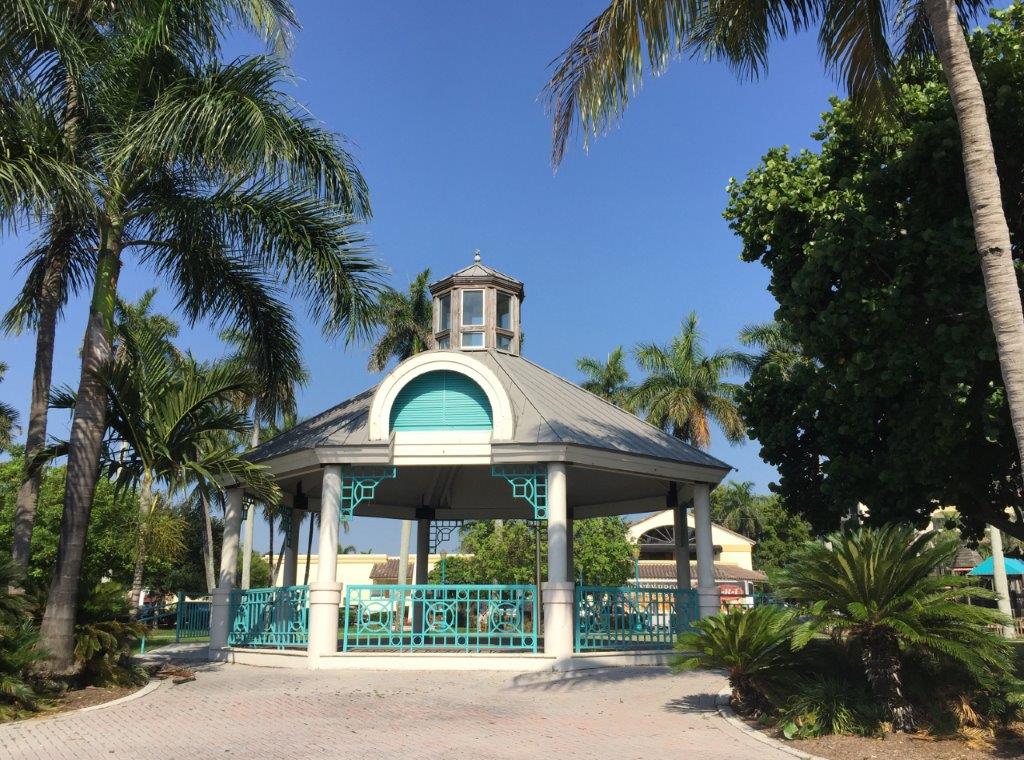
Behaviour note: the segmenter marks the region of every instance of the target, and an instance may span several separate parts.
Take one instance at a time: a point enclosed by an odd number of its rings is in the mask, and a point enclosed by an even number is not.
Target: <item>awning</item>
[[[972,576],[991,576],[994,574],[993,567],[993,558],[989,557],[973,568],[968,574]],[[1011,557],[1007,557],[1004,561],[1007,575],[1024,575],[1024,561]]]

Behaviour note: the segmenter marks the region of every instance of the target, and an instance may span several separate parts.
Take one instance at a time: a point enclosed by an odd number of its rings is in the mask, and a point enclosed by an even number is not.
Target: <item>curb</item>
[[[731,696],[731,689],[725,688],[716,696],[716,707],[720,716],[733,727],[747,735],[748,737],[779,751],[804,760],[828,760],[828,759],[801,751],[773,738],[758,730],[753,728],[739,718],[730,706]]]
[[[99,710],[132,701],[143,697],[159,688],[164,682],[160,680],[153,679],[148,683],[137,691],[117,699],[67,712],[63,715],[71,715]]]

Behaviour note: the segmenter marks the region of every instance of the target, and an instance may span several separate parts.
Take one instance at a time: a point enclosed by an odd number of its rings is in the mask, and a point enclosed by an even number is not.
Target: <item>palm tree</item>
[[[382,371],[392,358],[402,361],[427,349],[432,329],[432,303],[427,288],[430,277],[430,269],[425,269],[415,277],[404,294],[391,289],[381,297],[377,317],[380,333],[370,352],[368,367],[373,372]],[[401,526],[402,536],[399,564],[399,581],[404,583],[408,559],[408,537],[411,531],[412,521],[403,521]]]
[[[759,497],[753,493],[754,483],[749,481],[740,482],[728,481],[715,489],[711,495],[712,520],[726,528],[752,538],[761,530],[764,518],[759,502]]]
[[[289,5],[273,0],[210,0],[170,6],[159,0],[128,3],[58,2],[51,0],[13,0],[0,5],[0,129],[7,154],[0,218],[11,223],[24,217],[41,225],[43,233],[21,264],[29,270],[25,288],[0,325],[6,332],[36,331],[36,345],[23,481],[16,500],[12,552],[15,563],[27,568],[42,472],[38,464],[45,449],[56,323],[62,304],[85,282],[82,246],[96,243],[81,235],[80,212],[74,199],[91,164],[82,146],[87,110],[80,79],[87,70],[94,42],[110,24],[140,16],[164,41],[189,28],[192,43],[213,53],[218,49],[221,28],[230,21],[262,37],[278,50],[286,44],[297,21]]]
[[[392,358],[402,361],[427,349],[429,336],[432,330],[432,303],[427,288],[430,277],[430,269],[425,269],[412,280],[406,293],[390,290],[381,295],[376,318],[380,332],[371,350],[367,368],[373,372],[381,372]]]
[[[972,578],[939,574],[939,569],[949,565],[958,548],[957,536],[917,533],[911,526],[891,525],[880,528],[858,528],[829,535],[827,543],[808,542],[775,579],[779,597],[807,605],[805,621],[793,639],[797,647],[819,634],[828,634],[860,645],[865,674],[876,698],[897,731],[913,731],[914,719],[903,689],[901,652],[908,647],[927,651],[940,658],[958,663],[975,677],[1004,673],[1012,659],[1008,643],[992,630],[1005,621],[998,611],[970,603],[972,599],[995,599],[995,594],[973,585]]]
[[[645,51],[652,73],[661,73],[675,54],[690,52],[725,60],[742,76],[756,76],[766,71],[769,42],[818,23],[819,46],[826,67],[845,80],[848,91],[868,119],[890,104],[895,70],[902,60],[919,58],[935,50],[945,75],[960,131],[967,192],[974,224],[974,234],[1019,456],[1024,463],[1024,317],[985,103],[963,27],[985,6],[976,0],[848,0],[838,3],[812,5],[796,0],[771,5],[753,0],[682,2],[677,0],[615,0],[580,32],[556,61],[545,91],[553,122],[552,163],[557,167],[563,158],[569,136],[578,122],[586,139],[601,134],[620,118],[642,80]]]
[[[10,446],[13,435],[17,429],[18,419],[18,413],[14,407],[4,402],[0,402],[0,454]],[[6,363],[0,361],[0,382],[2,382],[7,371],[8,367]]]
[[[625,359],[623,347],[618,345],[609,355],[605,363],[590,357],[582,357],[577,360],[577,369],[585,374],[586,380],[580,384],[582,388],[620,407],[625,405],[628,398],[633,389],[630,385],[628,371],[625,365]]]
[[[757,323],[745,326],[739,331],[739,340],[742,345],[757,351],[749,353],[738,353],[737,357],[741,365],[751,374],[763,368],[770,367],[775,368],[786,377],[797,364],[806,360],[798,343],[792,337],[788,329],[783,323],[772,321],[763,323]]]
[[[287,72],[281,61],[261,55],[224,64],[184,33],[168,42],[160,33],[163,22],[132,18],[132,24],[110,23],[92,43],[87,75],[78,83],[81,96],[89,101],[89,175],[72,189],[80,238],[86,251],[92,294],[69,451],[61,545],[41,629],[52,672],[70,672],[78,576],[105,426],[106,392],[98,378],[111,359],[114,298],[121,265],[130,253],[168,278],[190,323],[204,318],[236,323],[256,335],[267,367],[297,339],[289,306],[278,289],[285,286],[309,302],[311,315],[330,334],[344,333],[349,338],[365,333],[379,287],[380,265],[366,256],[353,224],[369,215],[366,186],[353,161],[334,136],[314,125],[306,113],[279,92]],[[0,156],[0,181],[8,174]]]
[[[709,447],[711,440],[711,421],[716,422],[730,442],[738,442],[745,437],[745,427],[734,398],[739,386],[722,379],[737,364],[735,354],[728,352],[705,353],[703,337],[698,330],[698,320],[695,312],[691,312],[678,335],[666,346],[640,344],[634,350],[634,357],[638,365],[649,374],[627,398],[627,407],[634,411],[644,411],[648,421],[680,439],[700,448]]]

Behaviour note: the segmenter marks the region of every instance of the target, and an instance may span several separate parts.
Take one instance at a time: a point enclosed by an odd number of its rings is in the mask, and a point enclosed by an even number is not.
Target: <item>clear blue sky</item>
[[[604,5],[601,1],[489,3],[467,1],[362,3],[297,1],[302,30],[296,37],[292,61],[297,77],[294,94],[329,128],[346,136],[362,165],[371,189],[374,217],[368,228],[376,255],[390,267],[396,288],[427,266],[439,277],[468,264],[476,247],[486,262],[525,281],[527,296],[522,312],[529,358],[566,377],[576,379],[575,359],[582,354],[603,357],[616,345],[671,338],[690,309],[698,312],[710,348],[733,346],[740,326],[770,318],[774,307],[763,268],[738,260],[738,242],[721,219],[729,177],[745,175],[771,146],[813,147],[811,134],[836,87],[821,71],[813,36],[803,35],[775,48],[768,77],[757,83],[739,83],[722,65],[678,60],[663,77],[647,82],[617,129],[592,145],[589,154],[573,148],[556,176],[548,166],[550,125],[537,98],[546,78],[547,64]],[[376,383],[366,369],[366,347],[324,342],[316,327],[303,320],[304,351],[313,379],[301,393],[300,412],[308,416]],[[0,359],[11,365],[0,398],[27,412],[32,366],[33,339],[0,338]],[[85,303],[69,305],[59,331],[55,365],[56,383],[76,383]],[[765,489],[776,473],[758,458],[756,443],[730,447],[719,436],[710,451],[738,468],[734,476]],[[379,551],[397,551],[398,523],[357,519],[344,542]],[[27,238],[0,240],[0,306],[9,305],[21,280],[13,271]],[[223,351],[209,325],[183,331],[182,342],[203,358]],[[131,299],[159,280],[158,274],[128,266],[122,279],[122,293]],[[54,414],[50,432],[65,437],[67,418]],[[231,56],[247,51],[240,40],[229,47]]]

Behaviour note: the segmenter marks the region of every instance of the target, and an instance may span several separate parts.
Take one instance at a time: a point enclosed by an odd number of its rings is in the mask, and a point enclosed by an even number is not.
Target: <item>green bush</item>
[[[748,610],[739,608],[695,622],[693,631],[682,634],[676,644],[676,650],[686,653],[674,659],[673,666],[678,671],[694,669],[723,669],[727,671],[735,706],[741,713],[754,716],[771,714],[786,692],[786,684],[794,678],[796,663],[790,642],[797,626],[794,611],[777,606],[763,606]]]
[[[793,695],[783,704],[778,720],[785,738],[810,738],[831,734],[848,734],[865,735],[877,733],[881,719],[880,712],[873,701],[867,684],[836,676],[825,676],[818,678],[802,678],[796,682]]]
[[[20,593],[14,593],[12,589],[21,587],[24,578],[8,555],[0,555],[0,722],[16,718],[39,709],[42,704],[41,686],[32,676],[32,668],[42,657],[36,646],[38,637],[30,616],[31,603],[28,597]]]
[[[128,620],[127,593],[122,585],[111,582],[100,582],[80,601],[75,631],[76,684],[81,685],[131,685],[145,683],[147,675],[144,669],[131,662],[131,652],[145,631],[145,625]]]

